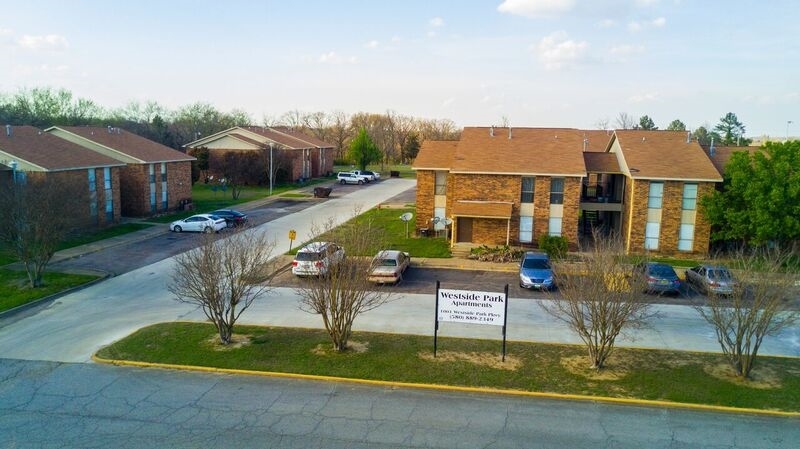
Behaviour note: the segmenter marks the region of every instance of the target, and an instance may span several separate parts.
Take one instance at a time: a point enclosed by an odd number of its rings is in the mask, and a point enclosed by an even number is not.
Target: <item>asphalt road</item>
[[[796,448],[800,442],[800,426],[796,419],[765,417],[577,401],[372,386],[341,382],[328,382],[80,364],[0,360],[0,448],[208,448],[217,447],[234,448],[361,449],[374,448],[518,448],[589,449],[604,448],[659,449],[706,448],[713,449],[771,449]]]

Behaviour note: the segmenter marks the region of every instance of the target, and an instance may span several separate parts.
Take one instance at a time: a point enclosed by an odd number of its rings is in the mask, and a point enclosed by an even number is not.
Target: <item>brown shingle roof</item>
[[[71,142],[42,131],[32,126],[11,126],[11,136],[8,136],[5,128],[0,136],[0,151],[39,167],[47,171],[58,171],[96,167],[108,167],[125,165],[116,160],[90,150]]]
[[[282,148],[287,149],[325,148],[331,148],[334,146],[320,140],[297,131],[292,130],[287,127],[255,127],[254,126],[241,128],[264,137],[279,144]],[[231,130],[231,134],[242,135],[236,132],[236,128]]]
[[[282,127],[277,126],[271,128],[280,133],[282,133],[299,140],[306,142],[312,146],[319,148],[333,148],[333,145],[306,133],[298,131],[288,127]]]
[[[581,176],[586,174],[583,156],[584,131],[576,129],[554,128],[507,128],[471,127],[463,130],[453,161],[452,171],[464,173],[482,173]]]
[[[587,172],[592,173],[622,173],[618,160],[615,154],[611,153],[591,152],[585,152],[583,155]]]
[[[582,130],[586,138],[586,152],[605,152],[606,148],[613,135],[613,131],[609,130]]]
[[[733,147],[723,147],[714,147],[714,155],[710,154],[709,149],[705,148],[712,163],[719,172],[720,176],[724,176],[724,169],[734,152],[747,152],[751,154],[758,151],[762,151],[760,147],[753,147],[749,146],[743,147],[739,146]]]
[[[453,205],[452,215],[456,216],[469,217],[511,218],[513,204],[508,202],[475,201],[456,201]]]
[[[454,154],[459,141],[435,141],[427,140],[424,141],[412,166],[413,169],[442,170],[449,170],[452,166]]]
[[[615,134],[624,158],[633,178],[649,179],[666,179],[708,181],[718,182],[722,180],[719,173],[701,147],[696,141],[687,142],[686,133],[682,131],[653,131],[631,130],[616,130]]]
[[[145,163],[184,161],[190,161],[194,158],[164,145],[118,128],[86,127],[54,127],[76,135],[131,157]]]

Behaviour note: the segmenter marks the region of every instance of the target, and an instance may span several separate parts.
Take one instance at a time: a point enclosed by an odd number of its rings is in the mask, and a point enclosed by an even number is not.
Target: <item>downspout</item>
[[[506,242],[506,246],[508,246],[510,242],[510,227],[511,219],[510,216],[507,220],[507,229]]]

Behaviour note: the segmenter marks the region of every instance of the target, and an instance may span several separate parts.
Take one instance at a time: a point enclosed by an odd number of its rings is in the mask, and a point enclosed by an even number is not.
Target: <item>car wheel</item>
[[[346,181],[342,179],[341,181],[340,179],[340,184],[344,185],[345,183],[346,185]]]
[[[178,233],[182,232],[182,230],[181,226],[177,225],[175,227],[174,225],[173,231]]]
[[[214,232],[214,229],[211,227],[205,227],[204,230],[205,233],[209,234]]]

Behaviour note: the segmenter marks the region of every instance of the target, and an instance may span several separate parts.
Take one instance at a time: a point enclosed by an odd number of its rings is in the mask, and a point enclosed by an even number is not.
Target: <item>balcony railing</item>
[[[608,190],[603,184],[590,184],[588,185],[583,185],[582,187],[581,202],[613,203],[621,203],[623,199],[614,197],[613,192]]]

